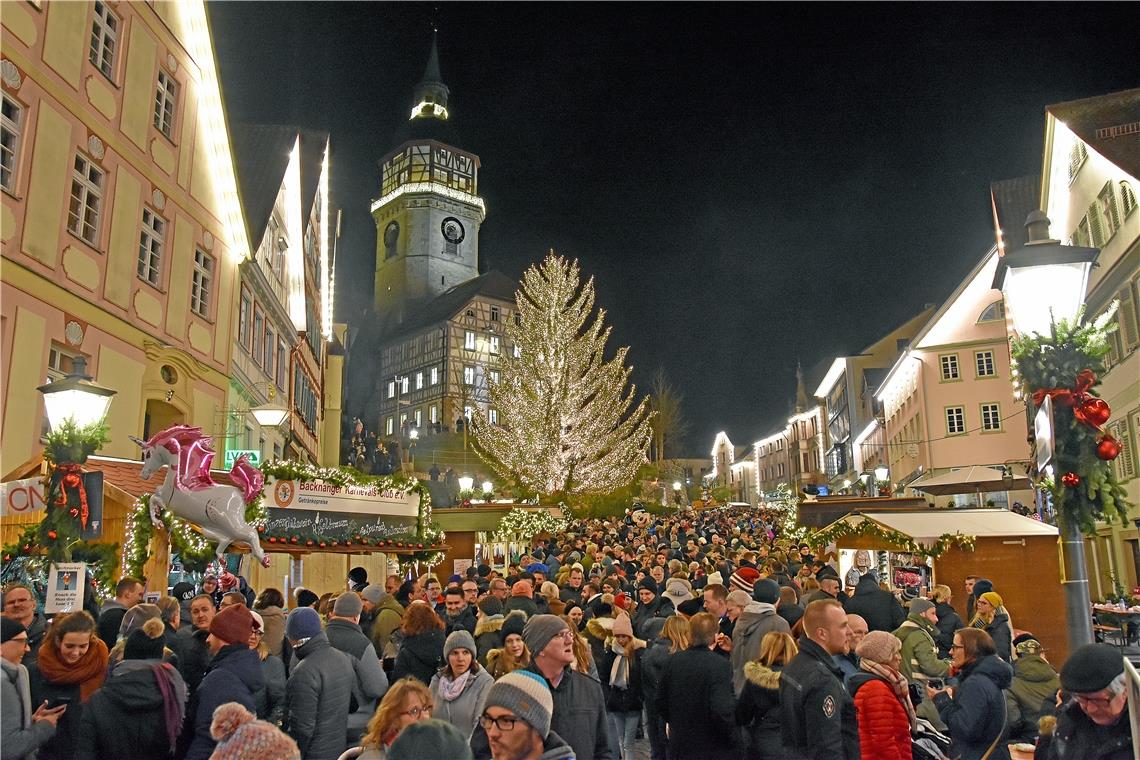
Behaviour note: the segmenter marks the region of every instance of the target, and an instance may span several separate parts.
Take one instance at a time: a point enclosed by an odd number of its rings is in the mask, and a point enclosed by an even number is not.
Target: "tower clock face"
[[[460,220],[454,217],[446,217],[441,224],[441,229],[443,236],[449,243],[458,244],[462,242],[465,236],[465,230]]]

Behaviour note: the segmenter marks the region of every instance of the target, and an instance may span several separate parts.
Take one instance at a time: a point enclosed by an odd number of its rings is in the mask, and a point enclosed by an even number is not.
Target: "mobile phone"
[[[69,696],[60,696],[49,699],[47,705],[48,709],[55,709],[62,706],[70,705],[73,701],[73,697]]]
[[[941,679],[929,679],[927,682],[929,686],[933,689],[938,690],[944,688],[944,681]]]

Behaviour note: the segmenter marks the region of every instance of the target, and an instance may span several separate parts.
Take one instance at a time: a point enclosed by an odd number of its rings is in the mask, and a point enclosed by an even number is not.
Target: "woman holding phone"
[[[103,684],[107,676],[109,654],[106,645],[96,634],[96,622],[88,612],[80,611],[56,617],[46,635],[35,663],[28,666],[32,704],[40,704],[47,700],[49,708],[67,704],[67,709],[60,718],[55,736],[40,749],[37,756],[39,760],[69,760],[76,755],[76,741],[82,718],[82,707]]]

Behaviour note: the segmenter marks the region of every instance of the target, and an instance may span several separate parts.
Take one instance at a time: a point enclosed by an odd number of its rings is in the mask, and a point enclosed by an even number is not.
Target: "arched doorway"
[[[143,438],[148,439],[154,434],[173,425],[185,423],[185,414],[176,407],[159,399],[148,399],[146,403]]]

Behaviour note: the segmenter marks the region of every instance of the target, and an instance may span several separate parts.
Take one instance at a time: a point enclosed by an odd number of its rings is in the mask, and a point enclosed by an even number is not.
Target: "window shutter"
[[[1138,334],[1136,305],[1130,287],[1126,287],[1118,293],[1119,302],[1118,315],[1118,321],[1122,346],[1124,354],[1128,354],[1140,344],[1140,334]]]
[[[1116,199],[1115,189],[1111,179],[1104,187],[1099,195],[1099,199],[1101,203],[1106,227],[1114,233],[1120,226],[1120,214]]]
[[[1121,452],[1115,462],[1117,479],[1121,482],[1131,479],[1136,475],[1136,453],[1133,440],[1130,434],[1128,420],[1124,419],[1108,425],[1109,431],[1121,446]],[[1140,423],[1140,413],[1133,413],[1133,422]]]
[[[1102,220],[1099,211],[1099,202],[1094,202],[1088,209],[1087,218],[1093,247],[1103,247],[1106,240]]]

